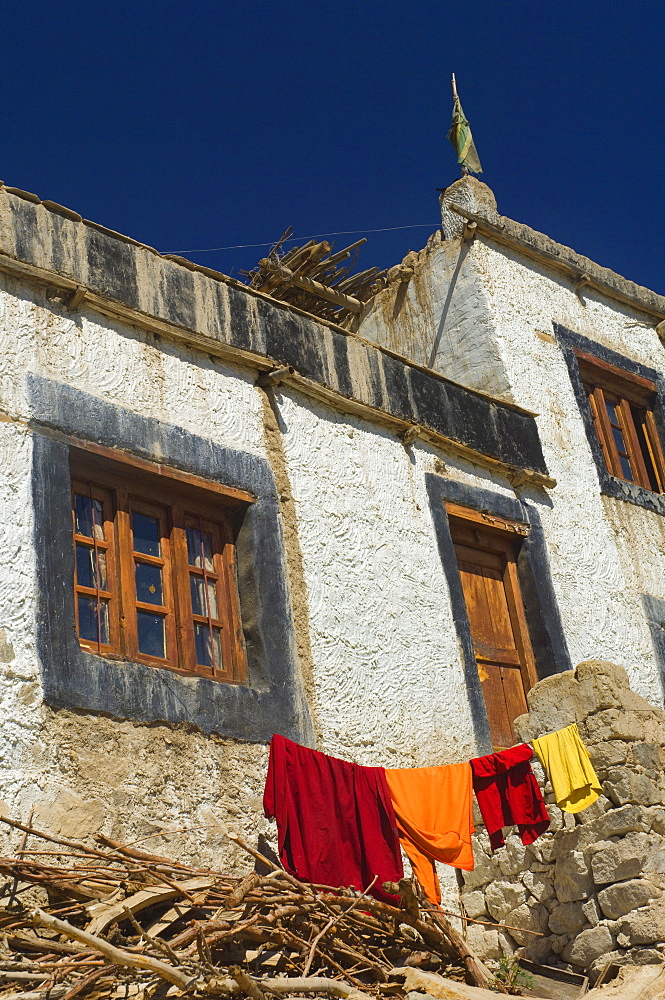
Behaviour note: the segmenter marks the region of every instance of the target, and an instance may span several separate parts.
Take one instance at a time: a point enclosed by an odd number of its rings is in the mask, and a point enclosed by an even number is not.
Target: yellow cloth
[[[572,813],[578,812],[590,806],[598,797],[602,789],[593,767],[587,750],[579,735],[577,725],[573,724],[558,731],[533,740],[532,744],[550,779],[557,803],[562,810]]]

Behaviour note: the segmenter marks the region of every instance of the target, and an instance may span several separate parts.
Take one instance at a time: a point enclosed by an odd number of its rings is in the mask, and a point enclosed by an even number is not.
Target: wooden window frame
[[[237,588],[234,519],[255,498],[250,494],[207,481],[145,460],[129,460],[110,449],[87,445],[70,449],[72,492],[102,497],[104,506],[104,538],[97,541],[74,533],[74,544],[104,548],[107,555],[107,591],[95,593],[109,605],[109,643],[80,638],[77,595],[94,596],[90,589],[79,585],[74,568],[76,631],[82,649],[108,658],[140,662],[190,676],[202,676],[230,684],[246,683],[247,667]],[[194,615],[189,577],[200,572],[188,563],[187,526],[193,524],[212,539],[212,566],[204,587],[210,643],[216,633],[222,648],[222,669],[197,663],[194,622],[202,623],[204,619]],[[139,651],[137,611],[143,610],[164,618],[165,656],[161,657]],[[160,547],[158,556],[135,551],[132,530],[132,511],[158,519]],[[162,605],[152,605],[137,600],[135,567],[140,562],[161,568]],[[215,596],[218,616],[213,616],[209,605]]]
[[[594,427],[607,471],[616,478],[632,483],[655,494],[665,494],[665,459],[654,417],[654,407],[657,396],[657,385],[646,378],[624,371],[583,351],[574,351],[580,374],[591,412]],[[608,409],[609,403],[617,416],[617,422],[613,424]],[[629,478],[622,463],[622,458],[628,463],[631,474]],[[624,446],[620,450],[617,440],[618,436]]]

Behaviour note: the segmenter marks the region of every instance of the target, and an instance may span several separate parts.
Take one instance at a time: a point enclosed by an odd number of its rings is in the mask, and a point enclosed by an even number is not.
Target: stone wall
[[[468,938],[487,958],[517,950],[534,960],[596,974],[608,960],[641,964],[665,961],[665,713],[631,691],[623,668],[601,661],[585,661],[572,670],[540,681],[529,694],[529,713],[516,721],[520,737],[528,741],[576,721],[605,793],[591,807],[577,814],[564,813],[555,805],[551,787],[537,759],[533,766],[545,795],[552,822],[550,830],[526,848],[514,832],[506,838],[506,845],[491,855],[486,830],[479,824],[475,840],[476,868],[464,876],[462,899],[468,916],[512,925],[512,931],[488,930],[481,925],[468,924]]]

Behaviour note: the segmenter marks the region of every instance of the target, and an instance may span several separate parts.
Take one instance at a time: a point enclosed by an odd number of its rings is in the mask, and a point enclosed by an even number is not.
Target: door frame
[[[434,530],[442,566],[448,585],[453,620],[459,643],[474,734],[479,753],[492,753],[492,745],[482,689],[477,667],[467,612],[452,539],[446,503],[457,504],[466,510],[478,514],[486,525],[492,517],[505,524],[511,522],[529,531],[524,537],[517,563],[517,574],[524,602],[526,620],[534,654],[536,679],[573,669],[551,576],[548,551],[537,504],[550,507],[553,503],[545,492],[534,502],[519,499],[515,496],[458,482],[433,473],[426,473],[425,480]]]
[[[517,558],[521,544],[531,531],[529,525],[506,518],[501,518],[474,510],[448,501],[445,505],[448,518],[459,571],[458,545],[499,556],[504,563],[501,578],[519,662],[519,669],[525,697],[538,679],[517,570]],[[475,524],[482,533],[482,540],[460,538],[459,530],[467,529],[472,535]],[[474,645],[474,653],[478,662],[478,652]]]

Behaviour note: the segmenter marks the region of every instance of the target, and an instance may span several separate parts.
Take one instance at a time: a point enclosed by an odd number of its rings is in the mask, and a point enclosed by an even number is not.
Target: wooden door
[[[485,700],[493,745],[497,749],[513,746],[517,740],[512,721],[527,710],[526,694],[536,679],[533,657],[528,635],[517,575],[516,558],[524,527],[494,520],[492,525],[482,524],[482,516],[470,511],[469,516],[454,516],[449,508],[451,531],[468,614],[475,655]]]

